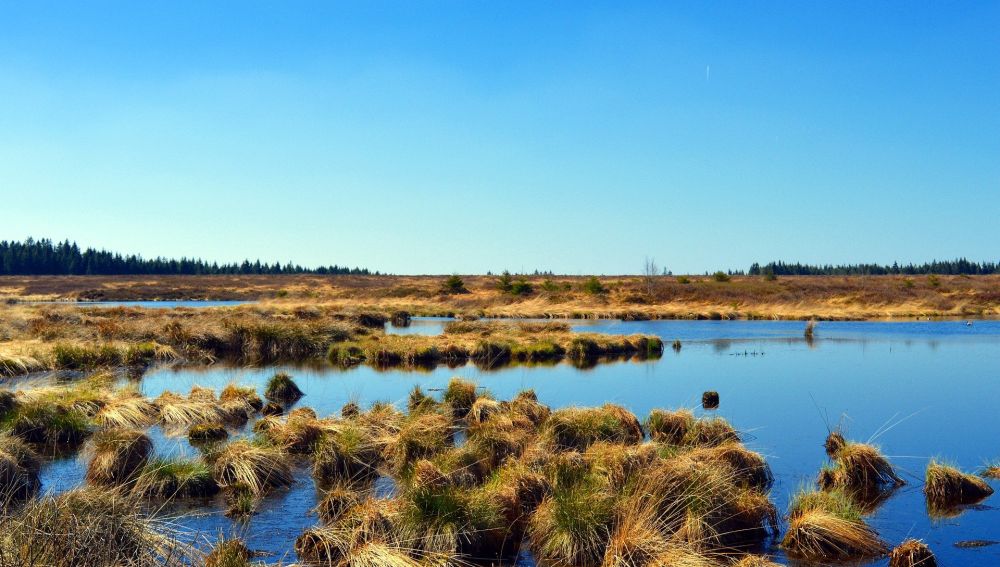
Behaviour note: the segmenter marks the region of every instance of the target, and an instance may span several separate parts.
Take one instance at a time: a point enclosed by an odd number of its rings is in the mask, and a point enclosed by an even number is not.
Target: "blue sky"
[[[222,261],[258,257],[270,261],[360,265],[396,273],[437,273],[548,269],[563,273],[636,273],[647,255],[678,273],[747,267],[752,261],[901,262],[958,257],[997,260],[1000,249],[1000,2],[837,2],[594,3],[584,2],[37,2],[0,3],[0,240],[44,236],[154,256],[196,256]]]

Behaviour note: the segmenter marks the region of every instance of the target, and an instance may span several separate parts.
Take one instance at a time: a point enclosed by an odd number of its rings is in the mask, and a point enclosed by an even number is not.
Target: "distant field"
[[[648,280],[637,276],[597,277],[605,292],[592,293],[585,290],[586,276],[527,277],[531,290],[522,296],[499,291],[496,276],[462,276],[467,293],[449,294],[441,292],[445,276],[363,276],[271,275],[261,276],[0,276],[0,298],[23,300],[102,300],[235,299],[288,303],[316,303],[382,310],[407,310],[416,315],[473,314],[484,316],[559,317],[739,318],[800,318],[849,319],[938,316],[987,317],[1000,315],[1000,276],[786,276],[770,282],[760,277],[734,276],[729,282],[717,281],[711,276],[659,276]]]

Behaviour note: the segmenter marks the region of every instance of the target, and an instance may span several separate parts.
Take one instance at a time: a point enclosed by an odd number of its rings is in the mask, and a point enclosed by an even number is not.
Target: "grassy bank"
[[[1000,276],[788,276],[771,280],[761,277],[734,276],[723,282],[712,276],[659,276],[649,279],[632,276],[597,277],[596,287],[590,277],[555,276],[518,278],[506,284],[490,276],[461,276],[462,286],[444,292],[446,276],[335,276],[293,275],[273,276],[0,276],[0,299],[79,300],[236,299],[327,304],[350,309],[370,309],[387,313],[403,309],[417,315],[463,314],[526,317],[759,318],[790,318],[851,319],[941,316],[972,317],[1000,315]]]
[[[487,368],[514,362],[537,363],[569,359],[584,366],[608,357],[659,357],[664,347],[659,338],[639,335],[625,337],[575,333],[565,324],[512,324],[500,322],[469,322],[454,326],[441,336],[387,335],[382,328],[392,315],[376,311],[343,310],[335,306],[270,303],[218,309],[175,309],[103,308],[81,309],[66,305],[7,304],[0,306],[0,375],[11,376],[44,369],[87,370],[97,368],[146,365],[154,362],[179,361],[210,363],[221,360],[248,362],[328,360],[343,367],[361,363],[383,366],[432,366],[438,364],[460,364],[471,360]]]

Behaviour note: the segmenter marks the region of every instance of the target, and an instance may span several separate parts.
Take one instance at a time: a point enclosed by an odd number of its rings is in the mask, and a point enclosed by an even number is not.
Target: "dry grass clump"
[[[204,463],[197,460],[156,458],[149,461],[135,481],[134,492],[148,498],[172,498],[205,497],[215,495],[219,490],[219,486],[213,477],[212,469]]]
[[[454,554],[429,552],[422,550],[411,541],[404,539],[398,526],[400,521],[400,503],[394,500],[370,499],[348,509],[336,524],[307,530],[296,540],[295,547],[296,555],[306,564],[345,567],[352,565],[407,567],[420,567],[430,565],[446,566],[454,564]]]
[[[39,567],[56,565],[70,567],[103,567],[192,564],[200,560],[198,553],[157,527],[157,522],[144,514],[139,500],[116,490],[92,488],[78,488],[61,494],[30,501],[16,513],[0,518],[0,564],[28,567]]]
[[[457,377],[453,377],[449,382],[443,394],[443,401],[451,406],[456,418],[463,419],[469,412],[477,399],[476,384]]]
[[[739,434],[731,424],[721,417],[695,419],[682,440],[682,445],[694,447],[714,447],[729,443],[740,442]]]
[[[422,413],[408,418],[389,442],[386,448],[388,460],[393,464],[395,470],[402,472],[407,470],[417,460],[423,458],[430,458],[448,448],[452,443],[454,430],[450,419],[443,415],[435,413]]]
[[[834,466],[825,468],[821,473],[819,479],[820,486],[825,489],[844,488],[854,491],[871,492],[904,485],[905,481],[897,475],[891,464],[880,452],[878,448],[871,445],[853,442],[844,442],[833,455]]]
[[[541,436],[555,451],[568,450],[584,451],[592,444],[599,441],[624,444],[638,444],[643,438],[643,432],[638,420],[630,411],[613,404],[606,404],[599,408],[566,408],[554,411],[542,426]]]
[[[766,556],[752,555],[747,555],[735,563],[733,567],[780,567],[780,564],[770,560],[770,558]]]
[[[996,479],[1000,479],[1000,464],[990,464],[983,468],[981,475],[986,478]]]
[[[252,567],[251,559],[255,556],[239,538],[234,538],[228,539],[220,535],[219,539],[214,545],[211,550],[206,556],[204,562],[204,567]]]
[[[165,391],[153,402],[159,409],[160,420],[165,426],[187,428],[197,424],[216,423],[220,422],[223,417],[216,403],[202,400],[185,398],[173,392]]]
[[[346,483],[337,483],[330,487],[324,494],[317,505],[315,511],[323,523],[328,525],[339,521],[344,515],[349,510],[361,502],[362,496],[356,486]]]
[[[790,556],[813,561],[843,560],[884,556],[888,551],[886,545],[878,536],[861,518],[860,513],[849,496],[841,491],[816,492],[812,491],[798,494],[790,506],[789,525],[781,545]]]
[[[948,512],[965,505],[977,503],[993,493],[993,488],[980,478],[970,474],[966,474],[954,467],[932,460],[927,467],[924,490],[928,508],[934,515],[948,515]]]
[[[722,463],[726,465],[732,470],[734,482],[742,486],[750,487],[764,492],[769,489],[773,483],[774,478],[770,468],[764,457],[760,454],[749,450],[738,442],[728,442],[714,447],[698,448],[688,453],[687,457],[697,461],[702,461],[712,463]]]
[[[96,414],[95,421],[102,426],[109,427],[143,428],[151,426],[157,420],[159,412],[157,406],[145,398],[137,394],[127,393],[110,399]]]
[[[19,391],[12,396],[8,393],[0,398],[4,411],[0,413],[0,430],[9,431],[27,442],[53,449],[77,445],[92,433],[91,418],[108,402],[105,388],[106,377],[98,377],[63,386],[51,386],[37,387]]]
[[[230,382],[220,391],[219,400],[223,404],[227,402],[240,402],[245,404],[255,411],[260,411],[264,405],[263,401],[254,388],[249,386],[240,386],[234,382]]]
[[[531,518],[528,527],[528,537],[533,553],[543,561],[561,565],[598,565],[604,556],[612,528],[615,511],[615,496],[606,482],[598,475],[581,470],[568,461],[553,474],[557,480],[552,487],[551,493],[544,498]]]
[[[284,372],[279,372],[270,378],[266,386],[265,393],[265,397],[271,401],[276,401],[289,404],[301,398],[304,394],[298,387],[292,379],[290,375]]]
[[[313,455],[313,477],[322,483],[329,483],[337,481],[352,482],[366,482],[372,480],[377,474],[378,468],[382,463],[382,446],[373,431],[357,423],[345,422],[329,429],[317,443]]]
[[[659,409],[653,409],[646,421],[646,427],[653,441],[671,445],[681,445],[696,421],[693,413],[687,410],[670,411]]]
[[[194,444],[201,443],[222,441],[228,438],[229,434],[225,427],[221,424],[198,424],[191,427],[188,432],[188,438],[190,442]]]
[[[38,491],[41,485],[39,478],[41,463],[39,457],[29,445],[19,438],[8,433],[0,433],[0,503],[5,504],[10,501],[20,501],[34,496]]]
[[[89,460],[86,477],[89,482],[104,486],[120,486],[134,481],[148,461],[153,449],[152,440],[141,430],[118,428],[113,428],[99,431],[90,439],[84,449],[83,456]]]
[[[408,395],[407,406],[407,410],[411,415],[425,411],[434,411],[439,405],[437,401],[432,397],[426,394],[419,385],[415,385]]]
[[[707,551],[745,546],[758,542],[770,533],[777,533],[777,512],[765,492],[743,484],[734,468],[723,460],[710,461],[694,459],[683,453],[662,461],[645,471],[628,498],[630,506],[643,508],[650,507],[657,509],[657,516],[674,541],[680,542],[694,549]]]
[[[261,434],[270,441],[291,453],[309,453],[313,452],[326,430],[330,428],[329,424],[317,418],[315,412],[308,408],[301,408],[292,412],[284,419],[277,416],[269,416],[261,419],[254,424],[254,431]]]
[[[533,389],[529,389],[520,392],[511,400],[507,404],[511,415],[521,416],[528,419],[536,426],[540,425],[550,417],[551,411],[549,407],[539,402],[536,394]]]
[[[843,435],[843,434],[836,430],[830,432],[824,443],[824,448],[828,456],[832,458],[835,457],[838,452],[847,445],[847,441]]]
[[[890,555],[889,567],[937,567],[936,558],[927,545],[918,540],[912,539],[908,539],[893,549]]]
[[[212,455],[213,467],[213,475],[217,483],[223,488],[239,485],[245,486],[255,495],[262,494],[271,488],[291,485],[294,480],[285,454],[279,449],[243,440],[231,442]]]
[[[427,553],[457,555],[487,561],[508,561],[514,558],[519,550],[525,524],[524,507],[518,487],[504,482],[512,477],[496,475],[483,480],[469,483],[455,480],[463,477],[453,470],[445,472],[433,462],[425,459],[416,462],[404,482],[399,496],[400,510],[398,526],[402,539],[409,542],[417,549]]]

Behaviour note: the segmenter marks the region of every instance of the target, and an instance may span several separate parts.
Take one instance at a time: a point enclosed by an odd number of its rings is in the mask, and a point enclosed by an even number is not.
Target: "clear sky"
[[[0,2],[0,239],[44,237],[153,256],[196,256],[224,262],[248,257],[305,264],[349,264],[398,273],[437,273],[548,269],[561,273],[637,273],[647,255],[678,273],[746,267],[753,261],[880,262],[1000,257],[1000,2],[536,2],[477,1],[335,2],[45,2]]]

